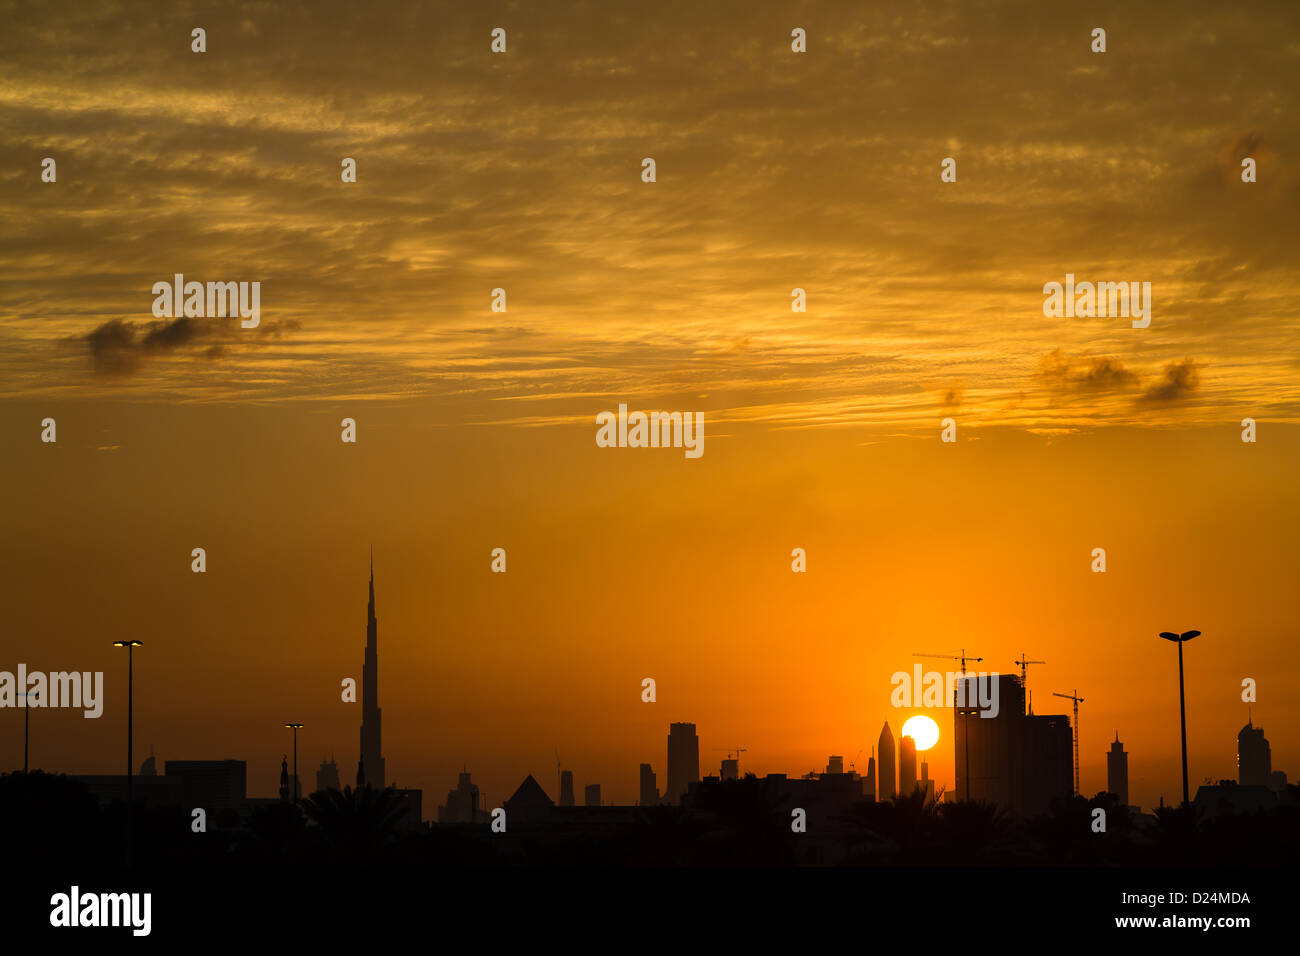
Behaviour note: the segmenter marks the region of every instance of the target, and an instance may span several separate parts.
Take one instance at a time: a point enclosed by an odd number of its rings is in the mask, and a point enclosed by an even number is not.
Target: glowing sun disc
[[[917,751],[922,751],[930,749],[937,743],[940,734],[938,724],[928,716],[918,715],[910,718],[904,723],[901,733],[905,736],[911,736],[915,742]]]

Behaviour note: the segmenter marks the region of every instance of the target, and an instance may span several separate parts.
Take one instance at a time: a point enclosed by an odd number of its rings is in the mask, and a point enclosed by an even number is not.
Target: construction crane
[[[862,749],[860,749],[855,757],[853,761],[851,761],[849,767],[851,772],[855,771],[856,763],[862,752]]]
[[[914,653],[913,656],[938,658],[954,660],[959,660],[961,664],[962,673],[965,674],[967,670],[966,665],[968,658],[963,647],[960,655],[930,654],[918,653]],[[983,657],[971,657],[968,659],[978,662],[982,661]]]
[[[967,655],[963,647],[959,656],[951,655],[914,653],[913,656],[939,658],[960,661],[963,677],[967,672]],[[970,799],[969,752],[969,733],[963,728],[965,759],[965,776],[966,788],[965,799]],[[969,658],[977,663],[983,660],[982,656]]]
[[[727,751],[729,759],[739,759],[739,754],[742,753],[747,752],[747,748],[718,748],[716,747],[712,750],[719,751]]]
[[[737,747],[735,748],[711,748],[716,751],[727,750],[728,759],[736,761],[736,770],[737,778],[739,778],[739,754],[747,752],[747,748]],[[725,761],[721,772],[725,775]]]
[[[1013,662],[1021,667],[1022,687],[1026,687],[1027,701],[1027,712],[1032,716],[1032,702],[1031,693],[1027,689],[1027,666],[1031,664],[1044,664],[1048,662],[1041,660],[1030,660],[1022,650],[1021,659]]]
[[[563,785],[562,766],[559,753],[558,752],[558,746],[555,747],[555,752],[557,764],[557,786],[561,795],[563,791]],[[559,801],[557,796],[557,805]]]
[[[1077,695],[1077,688],[1070,694],[1053,692],[1052,695],[1073,700],[1074,736],[1074,791],[1077,796],[1080,792],[1079,747],[1079,714],[1078,705],[1085,700]]]

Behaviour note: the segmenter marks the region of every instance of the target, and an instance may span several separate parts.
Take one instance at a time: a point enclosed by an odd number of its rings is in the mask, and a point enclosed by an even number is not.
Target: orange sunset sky
[[[697,723],[703,772],[743,746],[742,770],[800,774],[864,750],[914,712],[890,707],[890,676],[929,652],[982,654],[981,670],[1012,671],[1020,653],[1047,660],[1028,675],[1037,713],[1068,712],[1052,690],[1081,694],[1082,790],[1105,788],[1105,750],[1117,730],[1129,751],[1132,803],[1180,798],[1176,652],[1159,631],[1203,630],[1186,649],[1191,784],[1234,775],[1243,678],[1254,678],[1275,768],[1300,777],[1297,628],[1300,272],[1299,8],[1294,5],[805,3],[167,5],[113,1],[76,8],[0,3],[0,670],[104,670],[106,713],[32,712],[33,766],[69,773],[121,772],[127,663],[111,641],[136,637],[136,759],[247,759],[250,795],[273,795],[291,721],[298,721],[304,784],[332,753],[346,782],[355,776],[361,705],[340,702],[339,681],[361,675],[369,549],[374,545],[385,757],[398,785],[423,787],[429,818],[465,764],[495,806],[530,772],[555,796],[555,758],[616,803],[635,801],[638,763],[651,762],[663,788],[668,723]],[[262,282],[261,325],[154,318],[152,284],[172,278]],[[619,406],[703,412],[706,452],[596,448],[595,415]],[[1066,276],[1152,283],[1151,327],[1116,318],[1044,318],[1042,286]],[[22,714],[0,711],[0,768],[22,766]],[[943,711],[930,775],[952,786],[951,715]],[[491,28],[507,29],[508,53],[489,52]],[[339,182],[342,157],[357,159],[358,182]],[[1258,183],[1240,182],[1242,157],[1257,159]],[[207,574],[190,573],[192,548],[207,549]],[[357,420],[357,444],[340,442],[341,418]],[[808,53],[791,53],[791,28],[807,30]],[[957,183],[939,182],[943,157],[957,159]],[[792,548],[807,549],[808,573],[791,573]],[[658,681],[658,702],[641,703],[641,678]],[[207,29],[207,53],[190,52],[192,28]],[[57,159],[57,183],[40,182],[42,158]],[[1095,26],[1108,30],[1107,53],[1089,51]],[[57,444],[40,442],[43,418],[57,419]],[[507,549],[507,574],[489,572],[495,547]],[[792,288],[807,289],[807,313],[791,312]],[[957,443],[938,440],[945,417],[958,422]],[[657,182],[641,182],[642,157],[657,160]],[[1244,417],[1258,421],[1258,442],[1240,441]],[[1107,573],[1089,570],[1096,547],[1107,550]],[[489,310],[496,287],[508,291],[508,311]]]

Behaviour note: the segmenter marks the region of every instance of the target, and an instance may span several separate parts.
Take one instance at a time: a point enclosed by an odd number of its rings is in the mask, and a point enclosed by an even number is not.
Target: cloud
[[[1189,358],[1178,362],[1172,362],[1166,365],[1160,380],[1147,388],[1140,398],[1142,403],[1161,404],[1178,402],[1188,397],[1199,385],[1198,364]]]
[[[1040,362],[1039,378],[1050,386],[1072,392],[1104,392],[1124,390],[1136,386],[1139,380],[1136,374],[1124,366],[1119,359],[1106,356],[1083,358],[1072,358],[1058,348],[1045,355]]]
[[[270,339],[279,339],[284,333],[298,328],[300,324],[295,319],[276,322],[264,321],[256,331],[241,329],[236,318],[201,320],[180,316],[173,320],[160,320],[139,326],[134,322],[117,318],[105,322],[88,333],[73,340],[86,346],[94,370],[97,374],[110,377],[127,377],[139,371],[147,357],[189,352],[210,361],[223,357],[233,343],[253,344]]]
[[[582,395],[703,393],[748,419],[929,429],[936,400],[1034,427],[1167,422],[1154,403],[1135,411],[1136,373],[1193,354],[1217,369],[1200,405],[1237,400],[1300,419],[1293,355],[1300,190],[1282,157],[1300,152],[1296,131],[1274,109],[1296,85],[1300,61],[1277,38],[1300,30],[1300,5],[1282,3],[1263,21],[1158,0],[1128,13],[1126,31],[1143,38],[1142,60],[1093,56],[1050,10],[1012,19],[966,8],[826,0],[809,55],[790,53],[787,5],[759,1],[737,27],[723,7],[702,5],[687,31],[648,10],[614,17],[588,0],[521,6],[511,14],[509,54],[488,52],[486,14],[471,28],[451,0],[359,6],[324,0],[320,21],[287,20],[254,3],[206,13],[211,53],[197,57],[144,0],[112,0],[57,13],[38,5],[0,34],[0,218],[8,227],[0,261],[0,395],[124,390],[205,400],[293,401],[365,394],[446,401],[460,422],[497,417],[500,398],[554,402],[554,418],[585,413]],[[149,284],[174,274],[264,281],[263,315],[310,325],[286,350],[271,336],[220,334],[196,324],[151,326]],[[1160,333],[1141,337],[1101,322],[1043,323],[1038,289],[1071,268],[1080,276],[1151,279]],[[1044,389],[1037,358],[1056,348],[1072,357]],[[1264,156],[1259,184],[1239,183],[1241,151]],[[59,183],[41,184],[31,157],[57,156]],[[937,157],[956,155],[960,181],[939,189]],[[94,375],[79,350],[51,363],[50,348],[72,337],[91,353]],[[509,316],[488,312],[488,290],[509,289]],[[639,161],[655,155],[660,182],[641,184]],[[340,182],[341,157],[358,159],[358,183]],[[792,287],[808,289],[809,313],[790,312]]]

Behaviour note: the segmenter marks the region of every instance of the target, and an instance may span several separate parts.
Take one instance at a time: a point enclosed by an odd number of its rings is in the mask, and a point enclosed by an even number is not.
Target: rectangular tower
[[[688,791],[690,783],[699,782],[699,746],[694,723],[671,723],[667,751],[667,788],[665,794],[665,802],[678,806]]]
[[[1116,737],[1107,756],[1108,780],[1108,791],[1116,796],[1121,805],[1128,805],[1129,801],[1128,782],[1128,765],[1127,756],[1116,732]]]
[[[640,770],[639,805],[644,806],[658,805],[660,801],[657,786],[657,779],[651,765],[647,763],[641,763]]]

